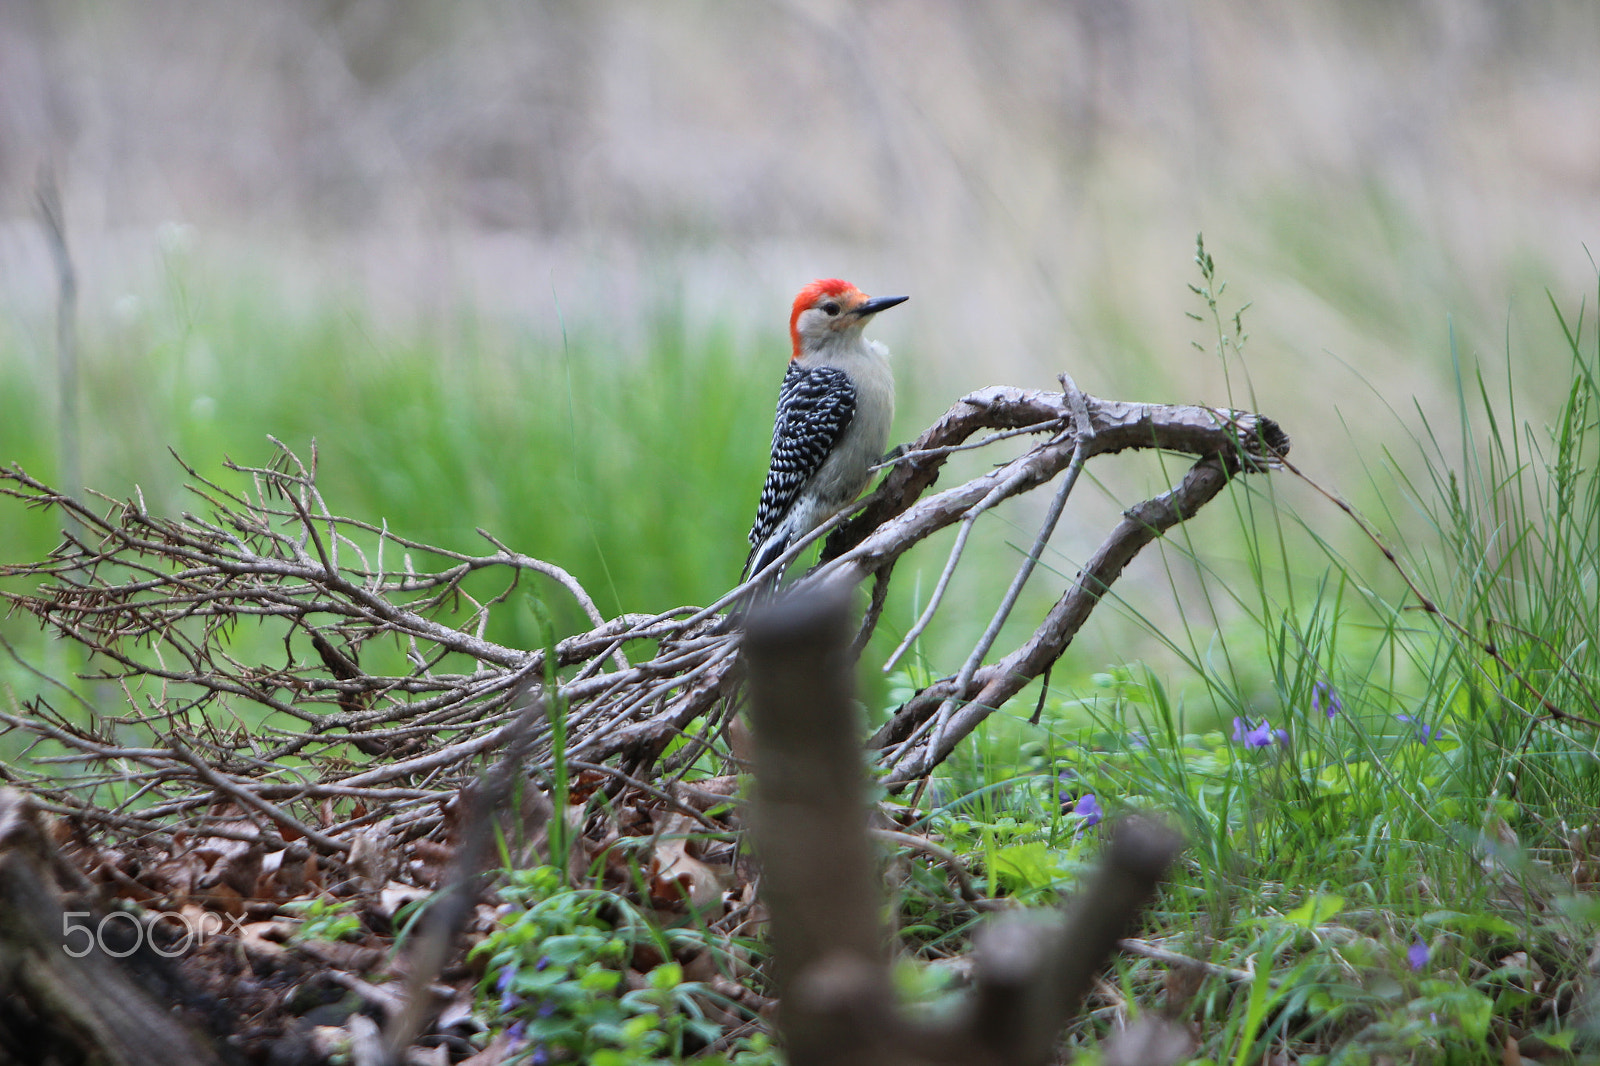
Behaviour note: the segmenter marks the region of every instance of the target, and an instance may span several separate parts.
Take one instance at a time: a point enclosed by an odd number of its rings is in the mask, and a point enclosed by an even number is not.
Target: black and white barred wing
[[[753,548],[746,566],[746,576],[760,569],[787,549],[789,536],[774,542],[804,484],[817,473],[851,422],[856,410],[856,391],[847,373],[834,367],[804,368],[792,362],[781,387],[774,428],[769,471],[761,493],[756,519],[748,537]]]

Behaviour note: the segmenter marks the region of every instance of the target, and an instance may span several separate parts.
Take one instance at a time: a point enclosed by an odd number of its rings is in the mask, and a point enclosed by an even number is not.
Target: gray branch
[[[603,618],[582,584],[559,566],[518,553],[485,532],[494,552],[478,556],[439,548],[330,510],[316,485],[316,467],[275,442],[278,452],[266,466],[232,466],[248,487],[233,491],[184,466],[204,515],[152,516],[141,498],[118,500],[59,492],[16,467],[0,470],[0,494],[62,515],[63,543],[48,559],[0,567],[0,574],[36,581],[33,592],[0,591],[0,597],[89,651],[102,679],[125,687],[127,704],[88,719],[58,714],[45,697],[0,713],[0,722],[63,749],[85,769],[66,781],[43,762],[14,770],[45,804],[127,833],[198,827],[219,798],[237,802],[268,838],[292,826],[307,847],[333,856],[349,850],[359,825],[311,833],[318,797],[446,796],[472,779],[474,765],[511,736],[514,692],[545,677],[549,653],[563,672],[553,697],[567,708],[567,754],[649,782],[661,754],[678,736],[719,745],[729,707],[743,680],[739,633],[719,611],[741,603],[748,589],[734,589],[710,607]],[[937,530],[973,521],[992,505],[1053,482],[1076,462],[1131,448],[1161,448],[1201,457],[1178,488],[1132,509],[1028,640],[987,665],[988,646],[1034,567],[1026,562],[964,669],[910,700],[872,742],[897,783],[928,772],[977,724],[1059,657],[1098,599],[1142,546],[1217,494],[1233,472],[1269,469],[1289,444],[1270,419],[1226,410],[1106,401],[1079,393],[993,387],[966,396],[911,445],[860,512],[831,530],[820,566],[794,588],[844,595],[871,579],[873,604],[855,637],[859,649],[879,616],[895,559]],[[491,611],[533,573],[570,593],[587,629],[564,636],[549,650],[508,648],[482,636]],[[1019,441],[1024,449],[993,471],[937,493],[930,490],[951,452]],[[240,619],[280,637],[285,657],[271,664],[236,661],[225,636]],[[137,811],[95,803],[98,788],[133,781],[155,801]],[[535,773],[553,765],[549,725],[540,722],[529,737],[528,765]],[[406,649],[404,666],[382,673],[361,660],[373,641]],[[502,575],[502,591],[480,601],[462,583],[485,573]],[[412,558],[442,559],[436,570],[418,571]]]

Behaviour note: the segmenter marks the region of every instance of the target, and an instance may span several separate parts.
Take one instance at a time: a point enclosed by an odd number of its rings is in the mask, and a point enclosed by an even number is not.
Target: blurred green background
[[[1457,432],[1456,365],[1517,384],[1519,414],[1536,423],[1572,380],[1545,291],[1571,310],[1594,288],[1589,248],[1600,234],[1600,8],[1591,3],[1057,3],[1031,2],[713,3],[288,0],[282,3],[15,0],[0,7],[0,455],[63,487],[143,493],[154,511],[187,507],[170,447],[203,472],[269,459],[268,433],[303,451],[315,437],[330,506],[420,540],[487,553],[475,526],[576,573],[608,612],[711,602],[736,579],[762,475],[792,293],[814,276],[844,276],[870,292],[913,297],[872,329],[894,349],[901,394],[896,440],[908,439],[968,390],[995,383],[1050,388],[1061,370],[1101,396],[1254,407],[1283,423],[1307,472],[1398,527],[1414,520],[1397,481],[1416,460],[1417,412]],[[952,672],[998,599],[1046,501],[1020,501],[986,525],[922,654],[932,672]],[[1100,613],[1063,664],[1068,673],[1164,654],[1146,628],[1175,626],[1192,561],[1149,554],[1118,585],[1130,608]],[[1177,468],[1126,456],[1095,465],[1017,618],[1034,620],[1125,505],[1162,487]],[[62,423],[55,276],[33,199],[41,171],[58,181],[80,287],[76,389],[83,416],[73,441]],[[1241,357],[1218,358],[1191,258],[1202,229],[1249,336]],[[1375,552],[1333,508],[1280,477],[1278,501],[1385,583]],[[949,545],[940,537],[898,567],[883,641],[909,627]],[[1248,570],[1234,521],[1208,512],[1189,528],[1195,551],[1224,580]],[[0,561],[39,559],[54,542],[49,517],[0,503]],[[12,616],[0,633],[50,659],[30,622]],[[524,612],[509,611],[499,637],[537,641]],[[968,455],[945,482],[993,460]]]

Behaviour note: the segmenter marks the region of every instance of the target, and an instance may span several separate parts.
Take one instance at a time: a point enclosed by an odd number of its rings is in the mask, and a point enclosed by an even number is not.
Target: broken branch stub
[[[868,808],[847,653],[851,615],[847,599],[815,594],[779,598],[750,612],[745,635],[755,756],[752,831],[761,872],[761,894],[770,911],[773,964],[785,1050],[793,1066],[850,1066],[887,1063],[908,1066],[1041,1066],[1050,1060],[1061,1029],[1078,1013],[1096,975],[1130,932],[1181,848],[1181,838],[1157,822],[1132,817],[1117,824],[1101,863],[1066,911],[1011,914],[988,925],[975,941],[975,989],[950,1022],[916,1025],[899,1012],[890,993],[879,866],[866,830]]]
[[[883,1020],[892,1016],[878,864],[866,832],[866,779],[847,652],[852,618],[848,598],[835,596],[784,596],[752,610],[745,625],[744,651],[749,671],[749,715],[754,746],[754,801],[751,828],[761,870],[761,894],[772,915],[773,964],[789,1061],[796,1066],[882,1063],[891,1046],[883,1038]]]
[[[0,1053],[25,1054],[28,1061],[92,1062],[123,1066],[160,1062],[174,1066],[221,1066],[214,1041],[192,1024],[204,997],[193,995],[161,949],[144,948],[142,937],[130,946],[102,943],[111,914],[125,920],[110,924],[113,933],[125,933],[138,922],[125,911],[95,912],[83,897],[69,903],[57,884],[56,872],[71,869],[56,851],[44,820],[31,800],[20,791],[0,788]]]
[[[972,1044],[985,1052],[985,1060],[1015,1066],[1049,1063],[1062,1027],[1078,1014],[1096,976],[1115,952],[1121,939],[1133,932],[1141,915],[1184,845],[1181,836],[1157,822],[1132,816],[1112,826],[1110,843],[1096,869],[1064,911],[1026,911],[993,919],[974,939],[975,984],[965,1024]]]

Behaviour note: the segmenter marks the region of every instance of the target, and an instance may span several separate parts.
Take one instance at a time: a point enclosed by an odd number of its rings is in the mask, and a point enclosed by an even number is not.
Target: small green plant
[[[1346,504],[1302,518],[1274,478],[1234,483],[1237,531],[1200,542],[1189,524],[1162,543],[1174,600],[1146,614],[1119,600],[1182,674],[1133,660],[1077,680],[1061,668],[1037,726],[1024,721],[1032,706],[990,720],[976,744],[950,761],[928,793],[925,820],[997,891],[1037,904],[1070,887],[1098,837],[1088,815],[1149,812],[1178,822],[1192,847],[1148,924],[1152,940],[1208,969],[1184,1001],[1175,1002],[1165,966],[1125,956],[1111,977],[1129,1011],[1161,1001],[1194,1024],[1197,1062],[1239,1064],[1272,1059],[1352,1065],[1396,1061],[1500,1062],[1508,1040],[1591,1054],[1570,1014],[1589,978],[1588,949],[1600,924],[1592,835],[1573,822],[1600,797],[1600,343],[1557,313],[1571,363],[1571,388],[1546,420],[1516,422],[1516,396],[1458,369],[1460,454],[1451,456],[1428,418],[1416,440],[1428,477],[1380,489],[1427,517],[1426,540],[1390,521],[1383,541],[1365,518],[1357,526],[1383,549],[1356,560],[1334,548],[1328,522],[1356,516]],[[1219,360],[1242,368],[1243,330],[1239,314],[1223,311],[1216,262],[1200,246],[1201,296]],[[1083,1022],[1072,1041],[1090,1048],[1111,1029],[1104,1020]],[[1236,545],[1234,563],[1221,559],[1217,544]]]
[[[733,1006],[699,982],[687,981],[673,951],[687,942],[709,949],[714,945],[696,931],[668,931],[651,924],[624,898],[603,890],[568,887],[554,866],[512,872],[501,896],[509,906],[498,929],[483,940],[472,953],[486,965],[481,991],[512,1044],[532,1062],[578,1061],[608,1066],[684,1061],[722,1037],[722,1025],[707,1014],[709,1005]],[[754,1066],[774,1061],[765,1038],[744,1040],[719,1061]],[[630,970],[637,949],[645,944],[654,958],[666,958],[642,973]],[[696,1061],[717,1063],[719,1058],[700,1056]]]
[[[301,923],[294,933],[293,939],[297,941],[337,941],[355,937],[361,931],[361,920],[354,911],[355,901],[335,901],[319,897],[304,901],[296,901],[284,904],[282,909],[290,914],[299,918]]]

